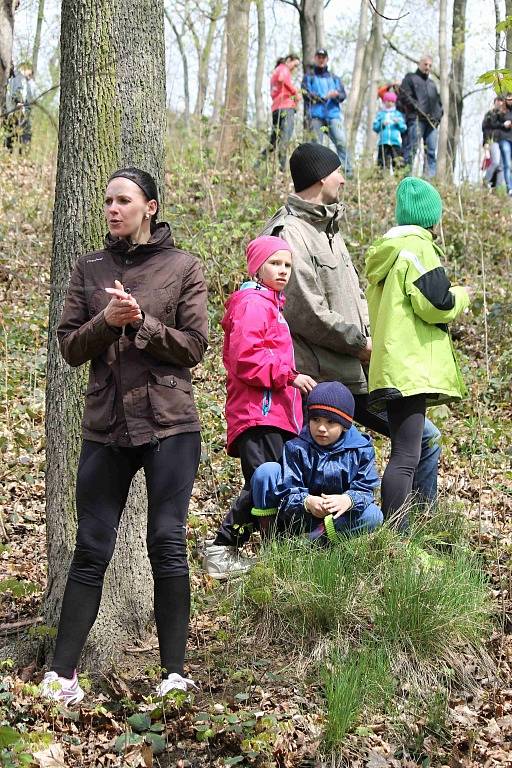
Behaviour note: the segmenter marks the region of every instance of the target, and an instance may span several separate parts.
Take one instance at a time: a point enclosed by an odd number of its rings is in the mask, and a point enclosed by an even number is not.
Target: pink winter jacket
[[[298,88],[293,83],[290,71],[284,63],[277,66],[271,76],[271,95],[272,101],[271,110],[275,111],[279,109],[296,108],[298,100],[300,99],[300,93]]]
[[[283,294],[249,281],[240,290],[233,293],[226,303],[226,310],[222,323],[224,333],[223,362],[227,372],[227,395],[225,411],[227,423],[227,451],[230,456],[238,456],[234,441],[243,431],[256,426],[272,426],[298,434],[302,426],[302,408],[300,391],[290,385],[296,377],[292,340],[287,323],[282,314],[285,299]]]

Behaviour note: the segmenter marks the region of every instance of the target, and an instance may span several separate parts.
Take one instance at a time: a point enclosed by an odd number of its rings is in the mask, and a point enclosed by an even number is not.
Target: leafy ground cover
[[[184,145],[169,154],[167,213],[179,244],[201,254],[210,287],[211,347],[194,375],[204,430],[202,462],[191,505],[190,538],[194,607],[187,663],[190,674],[202,684],[199,693],[167,701],[164,710],[150,710],[157,663],[156,638],[126,651],[126,662],[105,679],[85,678],[89,693],[79,713],[60,712],[44,705],[34,694],[42,672],[34,663],[21,670],[3,661],[0,686],[0,763],[4,765],[135,766],[304,766],[340,764],[359,766],[499,766],[509,764],[512,728],[510,576],[512,490],[510,377],[512,372],[509,202],[478,188],[444,189],[443,235],[450,277],[476,287],[473,309],[453,330],[470,396],[457,407],[435,409],[432,415],[443,431],[442,514],[419,525],[413,542],[436,558],[428,569],[387,530],[313,559],[300,550],[300,542],[264,550],[259,566],[243,584],[220,586],[200,572],[200,543],[216,526],[241,480],[236,463],[225,456],[219,319],[223,301],[244,275],[243,244],[252,237],[286,192],[287,180],[256,178],[248,165],[237,174],[222,174],[201,154]],[[45,584],[44,480],[44,394],[53,168],[52,163],[0,156],[2,186],[0,226],[0,571],[2,576],[0,634],[4,660],[14,643],[46,631],[37,621]],[[367,243],[392,223],[394,179],[367,171],[347,188],[343,229],[356,265],[361,268]],[[380,465],[386,461],[387,441],[375,439]]]

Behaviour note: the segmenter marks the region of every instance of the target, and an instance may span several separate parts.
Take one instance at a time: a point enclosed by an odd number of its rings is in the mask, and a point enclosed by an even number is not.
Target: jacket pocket
[[[272,403],[272,390],[267,388],[263,390],[262,405],[262,415],[267,416],[270,411]]]
[[[192,394],[192,384],[172,374],[166,374],[150,371],[148,382],[148,394],[154,420],[157,424],[166,426],[198,420]]]
[[[114,378],[110,371],[105,378],[98,380],[94,379],[90,382],[86,392],[86,401],[83,419],[83,427],[92,431],[99,432],[106,432],[115,424],[115,400],[116,390]]]

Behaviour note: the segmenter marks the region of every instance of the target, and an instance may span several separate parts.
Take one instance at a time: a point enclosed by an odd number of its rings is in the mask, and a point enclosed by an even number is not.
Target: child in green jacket
[[[369,407],[376,412],[387,411],[391,436],[391,456],[382,480],[382,509],[386,519],[395,513],[401,528],[406,528],[408,522],[402,508],[410,500],[414,473],[419,462],[426,407],[459,399],[466,393],[446,324],[456,318],[470,303],[468,290],[460,286],[452,286],[441,263],[442,251],[435,242],[433,230],[442,217],[442,203],[439,193],[432,185],[420,178],[406,177],[398,186],[396,194],[396,216],[397,224],[370,247],[366,257],[366,274],[369,284],[367,295],[372,333],[372,352],[369,371]]]

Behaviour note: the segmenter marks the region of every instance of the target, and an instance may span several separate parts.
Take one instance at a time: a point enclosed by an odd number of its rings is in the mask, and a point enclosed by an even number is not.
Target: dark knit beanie
[[[347,387],[339,382],[333,381],[320,383],[312,389],[307,398],[308,418],[316,416],[321,416],[336,422],[348,429],[352,426],[355,404],[353,395]]]
[[[336,153],[330,149],[319,144],[307,142],[300,145],[295,149],[290,158],[290,170],[294,186],[295,192],[300,192],[308,188],[320,180],[328,176],[341,165],[341,161]]]
[[[409,176],[403,179],[396,190],[396,220],[399,225],[417,225],[427,229],[435,225],[440,221],[442,213],[442,202],[439,192],[429,183],[423,179]]]

